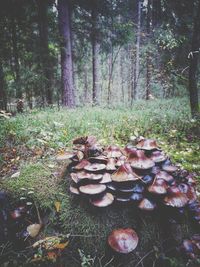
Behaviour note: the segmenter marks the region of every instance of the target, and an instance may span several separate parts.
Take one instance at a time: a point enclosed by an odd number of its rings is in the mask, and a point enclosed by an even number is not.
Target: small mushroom
[[[69,189],[72,194],[76,195],[80,195],[79,190],[75,187],[71,185],[70,184],[70,188]]]
[[[137,234],[133,229],[127,228],[125,229],[117,229],[112,231],[108,238],[108,243],[111,248],[118,253],[127,254],[131,252],[137,247],[139,239],[138,238]]]
[[[179,168],[174,165],[171,165],[165,164],[163,165],[162,166],[162,170],[167,171],[165,172],[173,173],[177,171],[178,169]]]
[[[106,170],[109,171],[115,171],[116,169],[115,165],[116,163],[115,159],[113,158],[109,158],[106,166]]]
[[[166,180],[160,179],[156,179],[154,183],[150,186],[148,188],[148,192],[152,194],[159,195],[165,195],[167,192],[167,187],[168,187],[165,181]]]
[[[172,176],[165,171],[160,171],[160,172],[156,174],[155,179],[162,179],[166,181],[166,182],[170,184],[174,182],[174,180],[173,176]]]
[[[133,172],[129,164],[128,165],[127,163],[119,167],[117,171],[111,176],[112,180],[112,181],[116,182],[120,182],[135,181],[140,179],[140,178],[137,174]]]
[[[90,162],[87,160],[84,159],[80,161],[77,165],[72,168],[75,170],[82,170],[88,165],[90,165]]]
[[[152,200],[145,198],[139,203],[138,208],[144,211],[153,211],[156,207],[155,201],[154,203]]]
[[[146,184],[151,184],[152,183],[154,179],[153,176],[149,175],[145,175],[142,179],[142,181]]]
[[[128,159],[128,163],[129,162],[132,168],[144,170],[152,168],[152,167],[156,165],[155,164],[152,160],[145,156],[145,154],[143,150],[138,150],[134,152],[133,151],[130,155],[129,153]]]
[[[188,199],[186,195],[180,191],[178,187],[174,186],[173,186],[168,189],[168,193],[166,197],[164,199],[164,203],[165,205],[177,208],[180,208],[185,207],[188,203]]]
[[[90,200],[91,204],[97,207],[101,207],[100,208],[109,206],[110,205],[114,202],[114,196],[110,193],[106,193],[102,198],[94,200]]]
[[[150,159],[154,161],[155,163],[159,163],[164,162],[167,158],[167,156],[161,151],[153,151],[150,157]]]
[[[92,181],[96,182],[100,181],[99,182],[101,181],[103,176],[102,174],[88,173],[84,171],[80,171],[82,172],[72,173],[70,174],[72,179],[75,183],[79,183],[79,182],[87,180],[88,182],[92,182]]]
[[[93,163],[95,164],[90,164],[85,166],[84,169],[85,170],[91,172],[98,172],[106,169],[106,165],[105,164]]]
[[[112,182],[111,175],[110,173],[104,173],[101,182],[100,180],[100,184],[107,184]]]
[[[100,155],[96,157],[91,157],[87,160],[90,161],[92,163],[99,163],[106,164],[108,160],[108,158],[102,155]]]
[[[79,190],[82,194],[89,195],[97,195],[102,193],[106,190],[106,186],[102,184],[89,184],[87,185],[81,186],[80,185]]]
[[[119,147],[117,146],[112,145],[112,146],[107,147],[104,152],[105,155],[109,158],[118,158],[122,156],[122,153]]]
[[[141,149],[149,151],[155,150],[159,150],[158,146],[156,141],[152,139],[143,139],[139,141],[136,145],[137,148],[140,149]]]
[[[76,155],[75,153],[69,152],[63,152],[65,153],[60,153],[60,154],[56,156],[56,160],[59,161],[65,161],[69,159],[73,159]]]
[[[182,193],[186,194],[187,197],[189,201],[188,200],[188,204],[192,203],[197,200],[197,197],[194,187],[191,186],[184,183],[182,183],[178,185],[178,187]]]

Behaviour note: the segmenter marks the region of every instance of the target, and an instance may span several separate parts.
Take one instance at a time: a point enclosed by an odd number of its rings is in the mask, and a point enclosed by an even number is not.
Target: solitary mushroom
[[[132,229],[128,228],[126,229],[117,229],[112,231],[108,238],[108,243],[113,250],[119,253],[126,254],[130,253],[131,252],[137,247],[139,239],[138,238],[137,233]]]

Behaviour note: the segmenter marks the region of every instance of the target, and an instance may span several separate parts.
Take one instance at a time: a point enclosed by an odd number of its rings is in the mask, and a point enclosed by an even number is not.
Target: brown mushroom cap
[[[110,146],[109,146],[105,149],[104,154],[109,158],[118,158],[122,156],[122,153],[119,147],[114,145]]]
[[[148,187],[148,191],[153,194],[159,195],[163,195],[167,193],[167,187],[168,187],[165,181],[166,180],[160,179],[156,179],[154,183],[150,186]]]
[[[97,207],[106,207],[110,205],[114,202],[114,196],[110,193],[106,193],[102,198],[95,200],[90,200],[91,204]]]
[[[181,208],[186,206],[188,203],[188,198],[185,193],[182,193],[177,186],[173,186],[168,189],[168,194],[164,199],[164,203],[165,205],[177,208]]]
[[[74,170],[80,170],[84,169],[87,165],[90,165],[90,162],[84,159],[80,161],[74,168]]]
[[[127,145],[122,151],[124,155],[128,157],[130,155],[128,154],[135,153],[137,151],[137,147],[136,149],[135,147],[131,145]]]
[[[80,186],[79,189],[80,192],[87,195],[95,195],[103,193],[106,189],[106,186],[102,184],[87,184],[89,185]]]
[[[174,180],[173,176],[172,176],[165,171],[161,171],[157,173],[155,179],[162,179],[166,181],[168,183],[170,183],[174,181]]]
[[[156,141],[152,139],[143,139],[139,141],[136,145],[137,148],[140,149],[151,151],[152,150],[157,150],[159,149]]]
[[[63,161],[74,158],[76,155],[75,153],[69,152],[63,152],[65,153],[58,154],[56,158],[57,161]]]
[[[110,173],[104,173],[101,182],[100,180],[100,184],[106,184],[112,182],[111,175]]]
[[[72,179],[75,183],[78,183],[83,180],[94,181],[101,181],[103,176],[102,174],[86,173],[88,172],[82,171],[81,172],[73,173],[70,174]]]
[[[172,173],[178,170],[178,167],[177,167],[173,165],[164,164],[162,167],[162,170],[166,171],[170,173]]]
[[[79,195],[80,194],[78,189],[71,185],[70,184],[70,188],[69,189],[72,194]]]
[[[90,164],[85,166],[84,169],[85,170],[91,172],[98,172],[106,169],[106,165],[105,164],[93,163],[95,164]]]
[[[143,150],[138,150],[134,152],[130,154],[129,154],[128,158],[128,162],[130,163],[132,168],[143,170],[149,169],[155,166],[155,163],[150,159],[146,157]]]
[[[102,155],[100,155],[95,157],[91,157],[87,160],[90,161],[92,163],[99,163],[106,164],[108,160],[108,158]]]
[[[152,201],[146,198],[145,198],[139,203],[138,208],[140,208],[142,210],[147,211],[151,211],[155,209],[156,208],[156,204]]]
[[[112,181],[116,182],[120,182],[135,181],[139,179],[140,179],[140,177],[132,171],[132,170],[129,164],[126,163],[126,164],[120,166],[116,172],[111,176],[112,180]]]
[[[119,253],[127,254],[131,252],[137,247],[139,239],[138,238],[137,233],[132,229],[129,228],[125,229],[117,229],[112,231],[108,238],[108,243],[113,250]]]
[[[116,161],[114,158],[109,158],[107,163],[106,168],[108,171],[115,171],[116,169],[116,165],[115,167]]]
[[[153,151],[150,157],[150,159],[154,161],[156,163],[164,162],[167,158],[167,156],[161,151]]]

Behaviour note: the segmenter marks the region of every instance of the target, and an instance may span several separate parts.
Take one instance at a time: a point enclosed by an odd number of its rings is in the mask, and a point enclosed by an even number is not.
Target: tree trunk
[[[140,68],[140,49],[141,31],[141,0],[138,0],[138,4],[137,2],[138,8],[137,26],[137,33],[136,48],[136,52],[135,67],[134,80],[133,87],[134,85],[133,92],[133,96],[135,100],[137,93],[137,87],[139,78]]]
[[[196,117],[199,116],[199,107],[198,96],[197,79],[198,63],[198,59],[200,51],[199,49],[200,47],[200,0],[199,0],[197,12],[196,16],[194,20],[193,32],[191,50],[192,50],[189,58],[190,62],[189,71],[189,86],[190,104],[192,117]]]
[[[148,50],[146,53],[146,86],[145,99],[148,100],[149,100],[151,88],[151,55],[149,47]],[[147,26],[146,30],[147,36],[147,45],[151,44],[150,43],[151,28],[152,20],[152,12],[151,8],[152,3],[151,0],[148,0],[147,11]]]
[[[71,39],[70,18],[71,20],[70,11],[70,7],[69,0],[58,0],[58,19],[59,29],[61,41],[61,71],[62,93],[62,102],[63,106],[67,106],[67,107],[71,108],[75,107],[74,90],[73,79],[73,74],[72,53]]]
[[[153,0],[152,5],[152,25],[155,26],[159,24],[160,24],[162,11],[161,2],[161,0]]]
[[[98,15],[97,8],[94,3],[92,6],[91,16],[92,22],[92,64],[93,81],[92,96],[93,105],[98,105],[99,103],[100,81],[99,73],[100,65],[99,61],[100,45],[98,39],[98,29],[97,31]]]
[[[5,83],[4,74],[3,67],[1,61],[0,62],[0,109],[7,110],[7,98],[5,88]]]
[[[12,47],[14,63],[15,82],[16,88],[16,96],[17,98],[21,98],[22,96],[22,92],[20,82],[20,71],[19,56],[17,42],[17,38],[16,25],[17,23],[14,14],[12,14],[11,23],[11,29]]]
[[[40,61],[41,59],[42,72],[44,76],[44,85],[43,94],[45,95],[47,104],[52,104],[52,73],[51,68],[52,70],[52,65],[50,61],[50,54],[48,44],[48,20],[47,16],[48,8],[48,0],[37,0],[38,10],[38,18],[40,46]]]

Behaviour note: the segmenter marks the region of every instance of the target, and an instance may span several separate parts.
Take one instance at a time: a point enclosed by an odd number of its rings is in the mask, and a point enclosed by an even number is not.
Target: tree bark
[[[40,49],[40,57],[42,69],[42,72],[44,76],[44,92],[47,104],[52,104],[52,71],[51,73],[52,65],[50,59],[50,54],[48,44],[48,19],[47,15],[48,11],[48,0],[37,0],[38,10],[38,21],[39,29]]]
[[[189,58],[190,63],[189,68],[189,86],[190,104],[192,117],[196,117],[199,116],[199,109],[198,94],[197,81],[198,63],[198,59],[200,51],[200,0],[199,0],[198,7],[195,19],[194,20],[193,32],[192,39],[191,52]]]
[[[58,0],[58,20],[59,28],[61,43],[61,71],[62,93],[62,105],[71,108],[75,107],[74,91],[73,76],[72,50],[71,39],[70,19],[71,19],[70,9],[70,5],[69,0]]]
[[[148,47],[148,51],[146,53],[146,86],[145,99],[148,100],[149,100],[151,89],[151,54]],[[147,24],[146,28],[147,38],[147,45],[151,44],[150,43],[151,28],[152,22],[152,9],[151,11],[152,5],[152,1],[150,0],[148,0],[147,11]]]
[[[20,70],[19,57],[17,41],[17,35],[16,26],[17,22],[16,21],[14,13],[13,15],[12,13],[11,24],[12,47],[14,63],[15,82],[16,88],[16,96],[17,98],[21,98],[22,97],[22,93],[20,83]]]
[[[98,38],[97,26],[98,20],[98,13],[96,5],[95,6],[95,2],[92,6],[91,16],[92,22],[92,66],[93,80],[92,97],[93,105],[99,105],[99,101],[100,83],[100,77],[99,73],[100,65],[99,60],[100,46]]]
[[[1,61],[0,62],[0,109],[7,110],[7,98],[5,88],[5,83],[4,74],[3,67]]]

